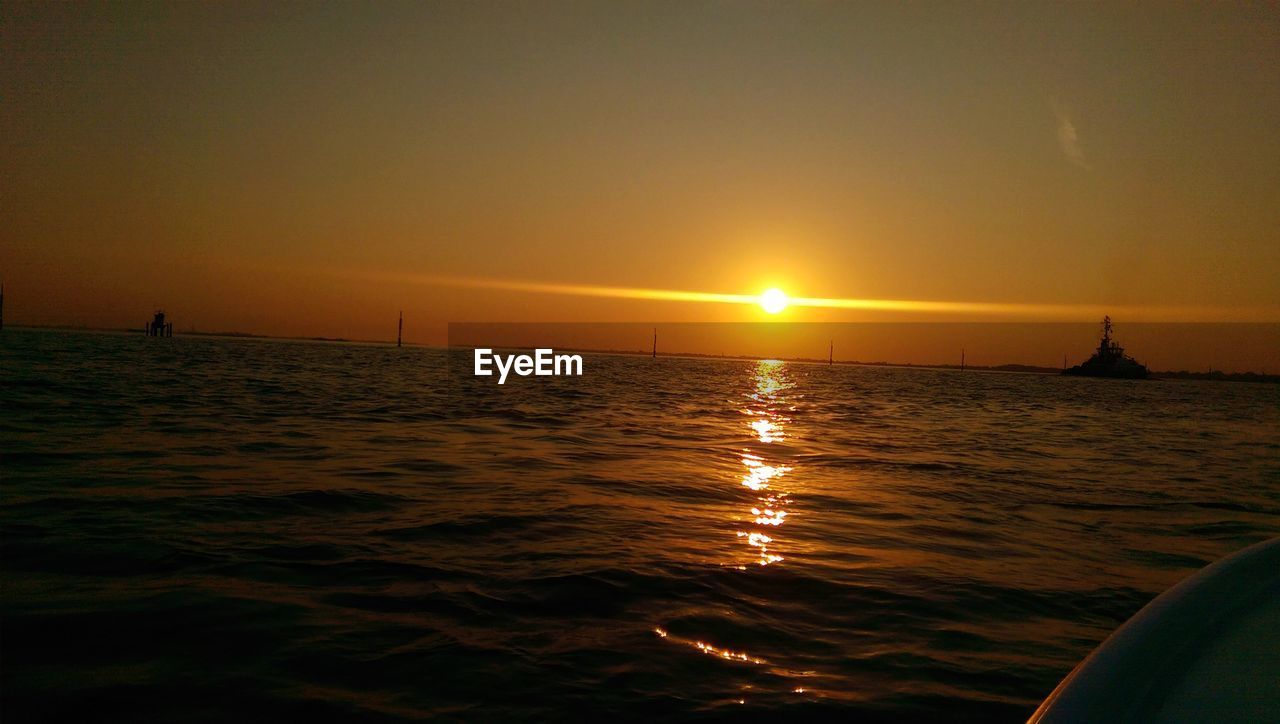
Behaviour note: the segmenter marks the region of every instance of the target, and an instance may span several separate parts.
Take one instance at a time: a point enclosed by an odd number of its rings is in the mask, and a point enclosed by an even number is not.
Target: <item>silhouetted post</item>
[[[4,284],[0,283],[0,330],[3,330],[3,302],[4,296],[3,289],[3,285]]]
[[[965,369],[965,350],[966,349],[962,348],[962,357],[961,361],[960,370],[963,372]]]
[[[829,340],[829,366],[833,365],[833,340]]]
[[[401,347],[402,343],[403,319],[403,312],[400,310],[399,317],[397,340],[397,347]]]
[[[656,341],[657,337],[656,330],[656,326],[653,331],[653,338],[652,347],[651,358],[656,358]]]

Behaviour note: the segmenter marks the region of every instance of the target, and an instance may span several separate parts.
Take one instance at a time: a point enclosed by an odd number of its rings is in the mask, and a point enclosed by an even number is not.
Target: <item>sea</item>
[[[1280,533],[1280,385],[1199,381],[1133,381],[751,360],[585,354],[582,377],[475,378],[469,350],[368,344],[10,329],[0,332],[0,710],[5,721],[492,721],[703,720],[1023,721],[1081,658],[1156,595],[1213,560]]]

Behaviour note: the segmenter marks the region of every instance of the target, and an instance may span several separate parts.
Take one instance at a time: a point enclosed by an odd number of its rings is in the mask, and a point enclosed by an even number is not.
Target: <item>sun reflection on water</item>
[[[781,527],[787,522],[792,501],[789,491],[783,487],[793,476],[795,467],[787,457],[785,446],[795,401],[791,392],[796,384],[785,362],[774,360],[761,360],[750,370],[744,408],[737,411],[746,418],[745,426],[739,429],[749,437],[749,443],[740,449],[738,458],[742,466],[740,484],[749,498],[741,512],[733,517],[736,539],[747,546],[748,560],[739,559],[728,565],[741,571],[783,563]],[[728,662],[763,665],[788,678],[810,676],[812,672],[798,672],[776,667],[765,659],[744,651],[712,644],[698,638],[679,637],[658,626],[654,631],[661,639],[687,646],[701,653]],[[796,693],[806,693],[804,686],[787,689]]]
[[[767,419],[761,419],[750,422],[750,425],[761,443],[771,443],[784,439],[785,435],[779,426],[772,421]]]
[[[777,360],[763,360],[757,363],[753,371],[752,387],[748,393],[749,407],[739,411],[750,418],[747,425],[753,436],[760,444],[756,449],[744,448],[739,456],[745,469],[742,485],[757,494],[747,520],[759,527],[776,528],[784,523],[790,501],[788,493],[777,488],[779,481],[792,471],[792,467],[772,459],[770,447],[787,439],[785,425],[791,421],[785,414],[789,409],[787,393],[794,385],[784,362]],[[751,547],[752,562],[763,567],[785,560],[778,550],[773,536],[757,530],[737,530],[737,537],[743,539]]]
[[[766,660],[741,651],[736,651],[715,646],[699,640],[682,638],[673,636],[667,631],[661,628],[654,628],[655,633],[660,637],[690,646],[704,654],[730,661],[757,664],[768,664]]]

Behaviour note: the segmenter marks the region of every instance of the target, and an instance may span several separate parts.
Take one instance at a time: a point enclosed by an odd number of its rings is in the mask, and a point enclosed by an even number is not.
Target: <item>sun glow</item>
[[[773,315],[794,307],[954,315],[980,318],[1008,316],[1038,318],[1046,320],[1077,321],[1091,320],[1107,314],[1157,321],[1247,321],[1270,322],[1280,318],[1280,310],[1260,307],[1229,307],[1174,305],[1118,305],[957,301],[808,297],[790,297],[776,287],[758,295],[605,286],[443,276],[414,273],[375,271],[354,272],[348,269],[317,268],[318,271],[346,278],[353,276],[384,281],[402,281],[433,286],[558,295],[658,301],[756,305]]]
[[[789,298],[784,292],[776,288],[771,288],[762,293],[759,300],[759,304],[764,310],[770,314],[777,314],[786,309],[789,304]]]

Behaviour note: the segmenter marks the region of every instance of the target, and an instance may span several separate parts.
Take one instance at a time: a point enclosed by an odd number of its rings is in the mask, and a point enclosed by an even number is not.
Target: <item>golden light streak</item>
[[[756,305],[760,303],[760,295],[724,294],[720,293],[568,284],[559,284],[505,280],[419,276],[413,280],[423,283],[445,286],[547,294],[626,299]]]
[[[777,312],[794,307],[994,317],[1021,317],[1091,322],[1107,314],[1145,321],[1280,321],[1280,309],[1257,307],[1225,307],[1196,305],[1069,304],[881,299],[814,297],[778,297],[770,297],[770,305],[775,306],[785,298],[785,307]],[[394,272],[356,272],[355,276],[390,281],[400,281],[425,285],[554,295],[679,302],[730,304],[762,306],[763,295],[574,284],[532,282],[512,280],[454,277]],[[334,275],[351,276],[351,271],[329,270]]]

